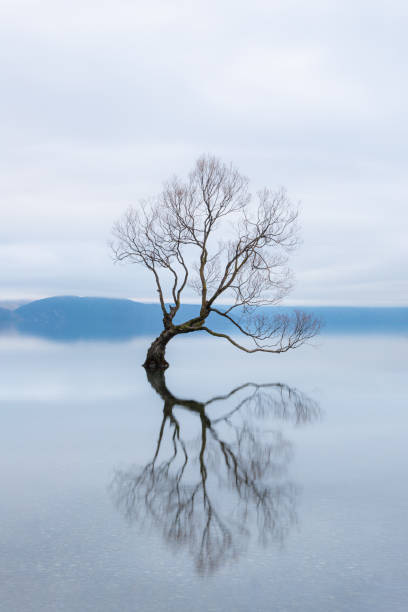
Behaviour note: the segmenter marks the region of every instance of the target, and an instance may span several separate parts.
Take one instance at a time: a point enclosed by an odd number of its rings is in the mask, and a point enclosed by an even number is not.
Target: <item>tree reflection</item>
[[[165,540],[171,545],[188,548],[193,556],[197,571],[203,574],[212,572],[229,560],[238,556],[245,546],[255,525],[260,543],[266,545],[271,541],[281,544],[296,519],[297,486],[285,478],[292,455],[292,445],[277,431],[258,427],[259,420],[277,418],[299,425],[319,418],[320,410],[316,402],[297,390],[278,383],[262,384],[246,383],[221,396],[214,397],[204,402],[176,397],[167,389],[164,372],[147,372],[148,381],[164,401],[163,416],[152,460],[146,466],[116,471],[110,490],[116,505],[130,523],[149,520],[162,530]],[[175,409],[184,408],[197,417],[198,437],[191,439],[183,434],[183,420]],[[229,408],[220,415],[210,418],[209,411],[218,403],[228,404]]]

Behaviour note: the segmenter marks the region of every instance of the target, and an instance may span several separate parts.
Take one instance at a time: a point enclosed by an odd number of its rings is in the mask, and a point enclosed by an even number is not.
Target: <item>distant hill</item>
[[[408,307],[309,307],[300,309],[308,312],[312,312],[323,320],[323,324],[322,333],[329,333],[331,334],[340,333],[344,334],[349,333],[353,334],[358,333],[362,334],[367,333],[385,333],[408,334]]]
[[[96,298],[69,296],[42,299],[26,304],[13,311],[0,308],[0,325],[3,329],[9,325],[21,333],[46,337],[58,340],[98,339],[111,339],[124,340],[136,336],[158,334],[162,327],[162,314],[159,304],[147,304],[124,299]],[[385,333],[408,334],[408,308],[307,307],[301,309],[319,316],[323,322],[322,333]],[[232,331],[233,325],[213,314],[208,322],[215,331]],[[198,315],[199,305],[184,305],[178,314],[178,321]],[[279,308],[279,312],[291,312],[293,308]]]
[[[12,315],[10,311],[10,310],[0,307],[0,328],[6,326],[7,326],[11,323]]]
[[[150,305],[123,299],[97,298],[82,298],[74,296],[64,296],[41,299],[17,308],[14,312],[14,324],[20,332],[51,337],[58,339],[128,338],[136,335],[153,334],[160,328],[161,318],[161,313],[159,305]]]
[[[149,304],[123,299],[102,298],[94,297],[61,296],[42,299],[24,305],[16,309],[13,313],[12,323],[20,332],[35,335],[39,335],[57,339],[124,339],[139,335],[153,335],[159,333],[162,327],[162,312],[159,304]],[[180,313],[179,318],[196,316],[198,309],[197,305],[184,305]]]

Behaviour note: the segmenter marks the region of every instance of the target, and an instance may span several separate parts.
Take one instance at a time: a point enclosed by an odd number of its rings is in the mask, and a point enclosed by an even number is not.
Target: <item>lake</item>
[[[0,527],[0,610],[5,612],[106,611],[284,611],[405,612],[408,608],[408,444],[407,383],[408,339],[405,335],[324,335],[313,344],[283,355],[247,355],[213,338],[180,338],[169,345],[167,358],[172,365],[164,377],[147,377],[142,365],[149,338],[139,338],[124,342],[56,342],[20,335],[0,335],[0,394],[2,425],[0,435],[1,490]]]

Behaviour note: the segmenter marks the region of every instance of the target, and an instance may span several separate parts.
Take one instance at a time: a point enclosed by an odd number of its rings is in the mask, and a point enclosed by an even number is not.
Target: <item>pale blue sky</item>
[[[3,0],[0,7],[1,149],[0,299],[31,298],[62,294],[99,295],[153,299],[156,293],[149,277],[140,268],[112,266],[107,245],[111,224],[128,205],[158,191],[163,180],[175,172],[184,174],[202,152],[214,153],[235,164],[259,186],[285,186],[293,199],[302,201],[303,245],[291,262],[298,281],[289,303],[314,304],[407,305],[407,197],[408,99],[407,56],[408,4],[398,1],[260,1],[180,1]]]

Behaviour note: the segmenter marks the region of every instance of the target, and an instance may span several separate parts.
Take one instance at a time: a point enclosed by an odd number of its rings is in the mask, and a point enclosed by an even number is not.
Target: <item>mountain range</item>
[[[34,301],[23,305],[13,310],[0,308],[0,329],[4,332],[11,331],[59,340],[100,339],[111,339],[124,340],[137,336],[158,334],[162,326],[162,314],[159,304],[135,302],[131,300],[93,297],[59,296]],[[312,312],[323,321],[322,333],[383,333],[408,334],[408,307],[305,307],[300,310]],[[216,331],[232,331],[233,327],[231,323],[213,314],[207,321],[209,326]],[[198,312],[198,305],[188,304],[182,306],[177,316],[179,321],[195,316]],[[284,307],[274,308],[280,312],[290,312],[294,308]],[[272,307],[264,307],[265,312],[271,312]]]

